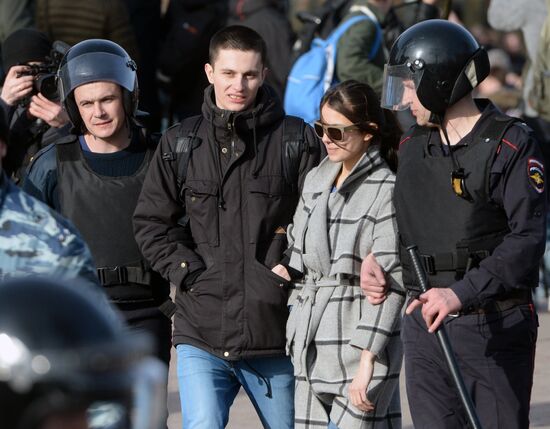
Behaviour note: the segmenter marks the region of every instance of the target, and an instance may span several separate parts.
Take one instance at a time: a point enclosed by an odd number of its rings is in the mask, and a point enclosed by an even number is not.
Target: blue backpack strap
[[[368,55],[368,59],[371,60],[376,56],[379,50],[382,46],[383,32],[380,24],[375,14],[366,6],[353,6],[350,8],[350,12],[360,12],[364,16],[371,20],[375,26],[376,30],[375,40]]]

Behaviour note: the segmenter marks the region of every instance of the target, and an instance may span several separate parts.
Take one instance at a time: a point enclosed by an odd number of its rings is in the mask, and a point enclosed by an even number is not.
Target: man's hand
[[[273,266],[272,272],[279,276],[288,281],[292,281],[291,280],[290,276],[287,270],[283,265],[279,264],[274,267]]]
[[[60,104],[49,100],[40,93],[39,94],[32,96],[28,109],[29,113],[33,116],[42,120],[52,127],[60,128],[68,123],[69,119],[66,112],[62,108]]]
[[[409,304],[406,310],[406,314],[410,315],[417,307],[422,306],[422,315],[430,333],[434,333],[447,315],[458,312],[462,308],[462,304],[457,296],[451,288],[431,288]]]
[[[375,355],[367,350],[362,350],[361,358],[358,370],[353,380],[348,389],[348,396],[351,403],[360,410],[366,412],[370,412],[374,410],[374,404],[368,399],[367,394],[368,387],[372,378],[374,366]]]
[[[381,267],[377,262],[373,254],[371,252],[363,261],[361,267],[360,283],[364,294],[366,295],[369,302],[374,305],[380,304],[386,299],[388,286],[383,269]]]
[[[12,66],[7,73],[5,80],[4,85],[0,94],[0,97],[7,105],[12,106],[16,105],[20,100],[31,93],[33,85],[34,76],[28,75],[18,76],[18,74],[29,70],[29,66],[20,65],[18,66]]]

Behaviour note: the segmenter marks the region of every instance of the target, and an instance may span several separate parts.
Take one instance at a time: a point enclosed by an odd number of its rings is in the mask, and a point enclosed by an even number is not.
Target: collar
[[[331,162],[327,155],[321,162],[318,167],[311,171],[310,176],[304,186],[303,192],[314,193],[321,193],[326,191],[331,192],[335,180],[342,167],[342,162]],[[353,184],[364,179],[367,176],[371,174],[373,170],[384,163],[380,153],[379,145],[371,145],[353,168],[348,177],[346,178],[337,192],[345,192]]]
[[[497,107],[488,99],[474,99],[475,104],[482,114],[469,132],[455,145],[451,148],[454,150],[467,146],[472,143],[474,138],[478,136],[480,130],[484,129],[487,124],[495,115],[500,113]],[[431,154],[435,147],[440,147],[445,155],[448,155],[448,150],[446,142],[442,141],[439,130],[435,128],[431,131],[428,140],[428,147]]]

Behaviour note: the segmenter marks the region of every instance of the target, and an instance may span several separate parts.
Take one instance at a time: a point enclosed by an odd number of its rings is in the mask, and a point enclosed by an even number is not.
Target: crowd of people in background
[[[2,0],[0,10],[0,282],[0,404],[15,403],[9,414],[0,406],[0,426],[51,429],[166,428],[167,367],[174,346],[184,428],[225,428],[233,401],[242,386],[265,428],[320,427],[331,429],[400,428],[401,420],[398,379],[403,360],[415,427],[466,427],[468,418],[433,333],[447,328],[461,366],[464,381],[484,427],[527,427],[537,327],[532,292],[547,276],[537,279],[546,241],[545,160],[550,159],[550,123],[542,110],[544,78],[540,30],[548,19],[547,0],[518,1],[280,0]],[[316,93],[309,92],[306,55],[323,46]],[[408,251],[417,244],[432,290],[420,290]],[[25,306],[30,323],[20,323],[15,306]]]

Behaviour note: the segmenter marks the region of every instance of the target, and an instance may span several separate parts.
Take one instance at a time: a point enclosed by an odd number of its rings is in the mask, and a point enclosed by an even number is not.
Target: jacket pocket
[[[298,198],[297,194],[293,195],[290,188],[282,176],[261,176],[249,179],[247,185],[248,193],[247,198],[249,233],[249,242],[252,243],[271,241],[278,227],[286,228],[286,226],[292,219]]]
[[[195,244],[207,243],[211,246],[219,246],[219,224],[218,201],[219,186],[215,181],[201,180],[189,180],[185,185],[185,201],[187,213],[189,217],[191,233]]]

